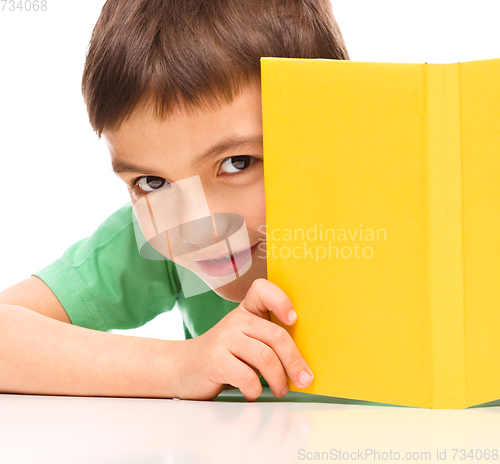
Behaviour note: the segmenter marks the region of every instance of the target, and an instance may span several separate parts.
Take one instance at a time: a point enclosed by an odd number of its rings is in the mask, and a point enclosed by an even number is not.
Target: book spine
[[[424,65],[424,80],[426,100],[428,173],[430,227],[429,234],[430,256],[430,295],[433,385],[431,408],[458,409],[467,407],[466,382],[464,287],[462,161],[460,90],[460,63]]]

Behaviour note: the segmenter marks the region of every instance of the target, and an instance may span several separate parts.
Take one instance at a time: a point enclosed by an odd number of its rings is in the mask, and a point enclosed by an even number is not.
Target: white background
[[[0,165],[1,197],[0,236],[0,290],[27,277],[59,257],[72,243],[91,234],[102,221],[128,200],[126,188],[111,171],[109,157],[104,141],[99,141],[90,126],[80,91],[80,85],[86,50],[92,30],[104,0],[88,0],[81,2],[66,0],[47,0],[48,8],[45,12],[5,11],[0,11]],[[447,63],[500,57],[500,0],[457,1],[445,0],[398,1],[394,0],[332,0],[334,13],[342,31],[352,60],[366,61]],[[162,338],[183,338],[179,313],[173,312],[159,317],[142,328],[127,333]]]

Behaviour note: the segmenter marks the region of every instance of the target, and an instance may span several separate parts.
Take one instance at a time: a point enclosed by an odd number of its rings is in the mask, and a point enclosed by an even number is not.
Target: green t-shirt
[[[109,217],[96,230],[91,236],[74,244],[58,259],[34,274],[46,283],[60,301],[74,325],[102,331],[140,327],[163,312],[170,311],[177,301],[183,319],[185,338],[192,338],[200,335],[207,331],[239,304],[220,298],[213,290],[186,299],[183,295],[175,264],[169,260],[150,260],[142,257],[139,253],[134,230],[132,204],[128,202]]]

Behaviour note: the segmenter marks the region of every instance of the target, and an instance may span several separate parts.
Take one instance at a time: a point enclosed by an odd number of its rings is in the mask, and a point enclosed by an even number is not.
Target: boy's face
[[[248,86],[230,103],[217,110],[200,109],[194,114],[178,108],[161,122],[154,118],[152,107],[145,107],[137,110],[114,132],[104,131],[103,136],[109,148],[115,172],[128,186],[133,204],[150,192],[168,187],[168,185],[198,175],[211,213],[234,213],[244,218],[248,232],[250,251],[243,251],[242,256],[248,256],[251,252],[252,264],[248,271],[231,282],[214,289],[221,297],[238,302],[242,301],[252,282],[259,277],[266,277],[264,177],[263,172],[262,119],[260,84],[255,83]],[[224,269],[232,260],[228,257],[226,262],[202,262],[209,258],[216,258],[220,256],[207,256],[207,252],[200,248],[200,253],[191,253],[194,262],[190,268],[204,280],[208,268],[209,274],[218,273],[217,267]],[[183,241],[200,240],[200,236],[184,236]]]

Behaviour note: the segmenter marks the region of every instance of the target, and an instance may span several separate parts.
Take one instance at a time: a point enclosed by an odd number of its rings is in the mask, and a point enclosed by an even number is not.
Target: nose
[[[181,224],[179,226],[179,237],[182,242],[186,244],[200,245],[207,244],[214,241],[217,237],[217,232],[213,221],[212,216],[208,216]]]
[[[241,218],[237,215],[225,213],[212,213],[211,216],[206,217],[180,224],[179,229],[179,234],[182,242],[198,245],[213,243],[214,239],[218,241],[224,240],[227,236],[231,234],[240,227]]]

